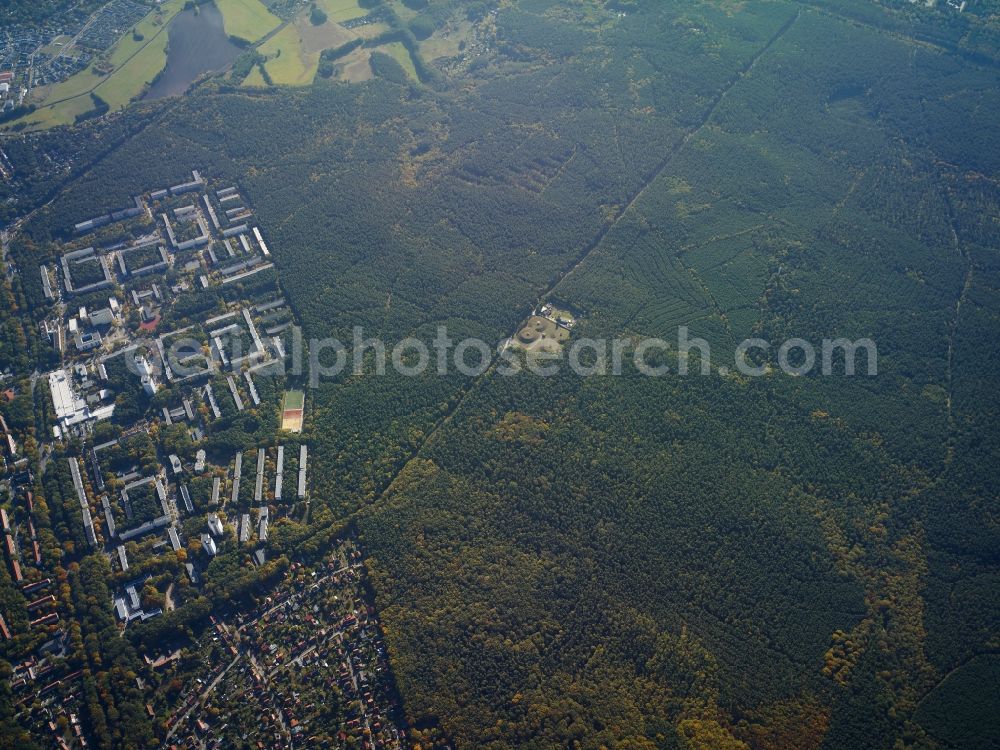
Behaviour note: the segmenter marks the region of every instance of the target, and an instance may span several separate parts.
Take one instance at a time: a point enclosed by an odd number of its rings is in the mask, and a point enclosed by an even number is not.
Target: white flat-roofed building
[[[303,445],[300,448],[300,452],[297,493],[299,499],[304,498],[306,489],[306,478],[307,456],[307,446]]]
[[[200,537],[203,549],[211,556],[215,556],[218,551],[215,541],[212,536],[204,532]]]
[[[175,526],[171,525],[167,530],[168,538],[171,544],[173,551],[179,551],[181,548],[180,540]]]
[[[137,356],[135,361],[142,385],[147,394],[151,396],[155,394],[159,388],[158,384],[154,378],[152,369],[147,359],[143,356]]]
[[[63,369],[58,369],[49,374],[48,378],[54,411],[62,429],[84,422],[91,419],[97,420],[109,417],[113,412],[114,404],[91,411],[84,400],[74,390],[69,374]]]
[[[260,247],[262,252],[265,257],[269,257],[270,253],[268,248],[266,244],[261,235],[259,228],[254,227],[252,231]]]
[[[113,309],[109,305],[109,307],[90,312],[88,317],[91,325],[111,325],[114,321],[116,316]]]

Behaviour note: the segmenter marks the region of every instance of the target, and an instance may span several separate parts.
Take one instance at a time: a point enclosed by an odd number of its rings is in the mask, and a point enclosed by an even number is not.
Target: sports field
[[[282,406],[282,418],[281,429],[293,432],[301,432],[303,424],[304,406],[304,392],[295,390],[288,391],[284,394]]]

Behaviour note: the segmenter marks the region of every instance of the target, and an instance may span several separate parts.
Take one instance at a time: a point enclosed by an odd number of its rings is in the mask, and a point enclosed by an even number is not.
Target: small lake
[[[237,57],[242,50],[230,41],[224,30],[222,15],[214,3],[206,3],[194,8],[184,10],[174,17],[168,28],[169,39],[167,63],[159,79],[151,86],[144,99],[156,99],[183,94],[191,83],[203,73],[222,69]]]

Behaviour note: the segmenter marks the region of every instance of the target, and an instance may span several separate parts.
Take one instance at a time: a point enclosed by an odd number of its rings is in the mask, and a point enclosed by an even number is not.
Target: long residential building
[[[262,499],[263,481],[263,477],[266,453],[264,448],[259,448],[257,456],[257,470],[255,491],[254,498],[255,505],[260,505]]]
[[[284,446],[280,445],[277,448],[276,471],[274,497],[275,501],[277,502],[281,500],[283,477],[283,468]]]
[[[298,498],[300,499],[304,498],[306,489],[306,477],[307,455],[307,446],[303,444],[300,448],[300,453],[298,479]]]

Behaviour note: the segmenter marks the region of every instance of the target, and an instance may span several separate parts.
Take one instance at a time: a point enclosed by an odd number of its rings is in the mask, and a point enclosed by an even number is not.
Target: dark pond
[[[159,79],[152,85],[144,98],[153,99],[182,94],[197,77],[206,72],[220,70],[234,60],[241,50],[229,40],[224,30],[222,15],[214,3],[205,3],[196,9],[186,9],[174,17],[168,28],[169,40],[167,64]]]

